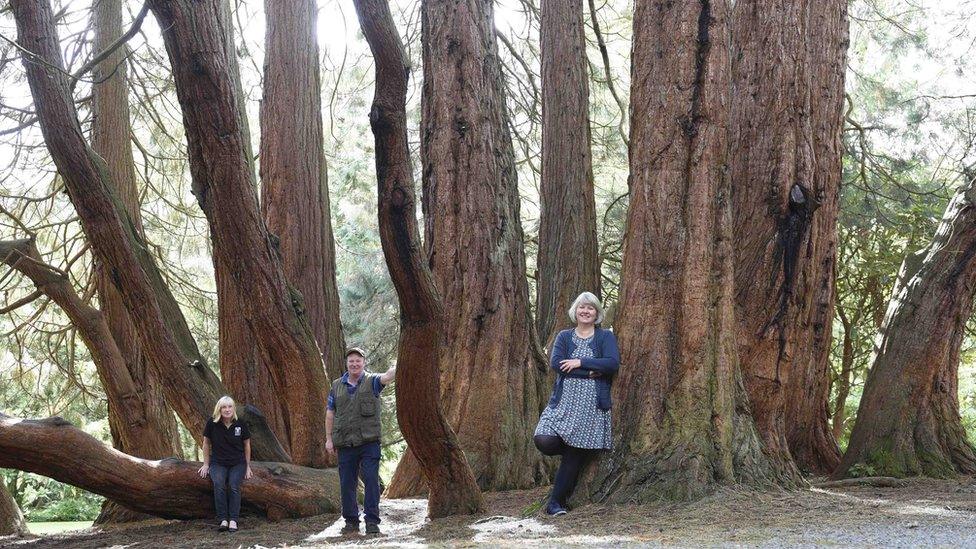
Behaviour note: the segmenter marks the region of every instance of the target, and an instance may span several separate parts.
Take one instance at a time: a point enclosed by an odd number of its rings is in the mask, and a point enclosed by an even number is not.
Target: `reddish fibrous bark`
[[[923,475],[941,478],[976,473],[976,450],[967,438],[960,416],[958,394],[958,368],[966,324],[972,315],[976,286],[976,175],[969,173],[970,180],[951,200],[931,243],[923,253],[906,257],[880,330],[879,345],[866,381],[849,445],[834,477],[880,475],[898,477]]]
[[[770,456],[795,482],[800,482],[788,439],[797,433],[787,421],[787,399],[795,399],[793,417],[820,435],[818,453],[812,456],[811,439],[797,439],[805,468],[821,472],[837,463],[838,451],[825,422],[829,376],[830,316],[835,295],[833,278],[836,249],[836,221],[840,179],[840,133],[842,126],[843,75],[828,82],[831,72],[843,67],[846,49],[846,28],[840,1],[779,3],[766,0],[737,1],[733,11],[732,132],[730,161],[734,202],[733,216],[736,247],[736,295],[739,353],[752,413]],[[820,42],[829,43],[830,64],[820,64],[828,53]],[[827,93],[827,99],[815,101],[813,96]],[[817,16],[822,9],[833,17]]]
[[[140,401],[143,413],[135,417],[128,417],[124,410],[112,405],[108,406],[110,425],[118,450],[144,458],[161,458],[181,455],[177,426],[171,409],[166,403],[159,382],[151,375],[134,326],[122,301],[112,282],[110,271],[103,263],[97,261],[95,271],[101,313],[131,378],[133,391],[123,397]],[[93,110],[91,147],[105,162],[115,194],[124,207],[137,233],[144,236],[130,140],[131,129],[127,87],[127,70],[124,46],[116,49],[93,69]],[[94,30],[94,51],[106,51],[122,34],[122,0],[100,0],[93,8]],[[139,433],[145,439],[139,439],[124,432],[130,423],[148,426]]]
[[[155,378],[160,381],[168,403],[187,426],[197,426],[212,413],[214,403],[226,391],[202,358],[176,301],[166,285],[144,241],[135,228],[123,205],[114,194],[111,174],[102,159],[91,151],[83,137],[70,91],[70,84],[64,71],[51,6],[45,2],[18,0],[10,3],[18,30],[18,42],[25,49],[24,64],[39,123],[50,154],[61,175],[96,260],[105,266],[134,326]],[[289,460],[270,430],[248,411],[242,410],[245,420],[253,423],[252,444],[255,457],[267,457],[284,461]],[[202,438],[202,430],[190,429],[197,440]]]
[[[599,501],[626,502],[696,498],[723,484],[769,485],[778,473],[764,452],[749,412],[736,354],[733,288],[730,187],[727,174],[729,81],[729,4],[725,1],[659,3],[640,0],[635,5],[631,102],[630,199],[625,236],[620,305],[614,325],[623,361],[613,384],[614,446],[592,473],[580,496]]]
[[[423,170],[425,241],[435,285],[444,302],[446,344],[440,357],[443,406],[482,490],[526,488],[549,480],[544,461],[531,443],[534,426],[543,405],[545,364],[531,325],[514,154],[508,129],[505,97],[490,0],[425,0],[422,4],[423,67],[421,150]],[[423,492],[421,470],[415,457],[408,451],[392,479],[388,492],[396,497]]]
[[[795,461],[802,470],[824,475],[835,468],[839,460],[839,451],[829,425],[830,368],[831,336],[836,295],[837,218],[839,206],[843,150],[842,146],[844,85],[847,63],[848,33],[847,2],[840,0],[810,3],[811,32],[808,39],[811,73],[810,108],[814,139],[812,147],[816,165],[813,188],[824,193],[815,197],[821,203],[810,225],[809,258],[820,266],[811,270],[809,287],[814,289],[807,317],[803,321],[811,326],[804,339],[799,340],[798,347],[807,350],[807,358],[794,364],[786,391],[786,411],[787,441]]]
[[[302,294],[305,314],[321,350],[328,375],[334,379],[344,371],[344,341],[339,313],[340,307],[336,278],[335,254],[322,127],[320,71],[317,38],[317,13],[315,0],[283,1],[265,0],[266,28],[263,92],[260,114],[261,130],[260,170],[262,207],[268,228],[278,239],[278,246],[286,279]]]
[[[583,5],[581,0],[542,0],[541,10],[542,169],[540,183],[540,214],[537,289],[536,329],[541,340],[548,343],[560,330],[571,326],[566,312],[576,296],[585,290],[600,296],[601,288],[590,140],[588,85],[583,24]]]
[[[418,461],[429,489],[428,514],[432,518],[481,512],[484,508],[483,498],[455,434],[448,423],[441,408],[440,375],[442,364],[430,357],[441,357],[444,345],[444,312],[422,247],[416,215],[416,202],[407,133],[406,98],[410,64],[392,18],[387,0],[356,0],[355,4],[362,29],[373,54],[376,73],[375,93],[370,114],[371,127],[375,137],[380,236],[387,264],[400,303],[400,336],[398,348],[396,394],[398,402],[410,404],[397,406],[397,419],[407,444]]]
[[[325,445],[325,408],[322,403],[328,387],[321,355],[305,315],[301,295],[287,284],[281,264],[259,210],[252,165],[247,153],[247,134],[240,94],[233,77],[228,44],[220,6],[212,3],[185,3],[159,0],[148,3],[159,23],[173,71],[177,94],[183,112],[194,194],[210,225],[216,261],[227,268],[227,275],[233,280],[241,310],[250,327],[263,361],[268,365],[275,391],[282,400],[292,459],[295,463],[311,466],[326,466],[328,461]]]
[[[290,451],[289,431],[287,427],[282,400],[276,391],[269,364],[262,360],[253,332],[243,312],[234,279],[229,274],[230,267],[222,263],[219,257],[213,256],[218,305],[219,359],[221,378],[228,390],[242,402],[256,407],[262,411],[274,432],[280,434],[279,439],[286,450]],[[229,76],[238,98],[238,108],[241,113],[246,113],[243,88],[237,56],[232,54],[228,56]],[[254,157],[251,146],[250,129],[246,117],[241,117],[241,125],[246,157],[250,159]],[[235,52],[235,38],[234,25],[226,25],[224,35],[227,51]],[[219,0],[220,16],[224,21],[232,21],[231,0]],[[249,162],[248,171],[253,174],[253,167]]]
[[[36,420],[15,418],[0,414],[0,466],[40,474],[112,499],[133,510],[166,518],[212,518],[214,513],[211,479],[198,476],[199,463],[177,459],[147,460],[122,453],[102,443],[59,417]],[[336,469],[315,469],[280,463],[251,461],[254,476],[242,484],[242,505],[273,520],[312,516],[337,511],[339,489]]]

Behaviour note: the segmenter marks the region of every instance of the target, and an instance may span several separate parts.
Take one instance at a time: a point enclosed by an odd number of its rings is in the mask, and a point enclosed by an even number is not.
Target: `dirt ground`
[[[238,533],[219,533],[210,521],[155,521],[55,535],[16,539],[0,537],[0,546],[33,549],[60,547],[84,548],[263,547],[371,546],[376,547],[632,547],[655,546],[682,547],[721,546],[767,547],[976,547],[976,479],[967,478],[953,481],[915,480],[900,488],[880,488],[865,486],[794,491],[759,492],[725,489],[697,502],[636,505],[587,505],[556,519],[527,511],[545,496],[545,489],[487,494],[488,514],[425,521],[425,500],[384,500],[381,505],[382,536],[339,536],[342,521],[334,515],[273,523],[245,518]]]

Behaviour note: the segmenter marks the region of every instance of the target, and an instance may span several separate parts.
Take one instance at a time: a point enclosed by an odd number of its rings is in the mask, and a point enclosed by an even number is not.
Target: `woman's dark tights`
[[[580,471],[593,451],[569,446],[558,436],[542,435],[535,435],[534,441],[538,449],[547,456],[562,455],[559,467],[557,471],[550,496],[550,500],[555,502],[564,507],[575,489]]]

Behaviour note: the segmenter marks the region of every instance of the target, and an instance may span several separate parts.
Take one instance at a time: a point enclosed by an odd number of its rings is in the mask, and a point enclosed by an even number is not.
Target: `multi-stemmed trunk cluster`
[[[827,422],[828,358],[833,320],[847,3],[706,0],[665,4],[639,0],[635,4],[631,90],[629,206],[615,330],[624,360],[613,389],[614,448],[587,472],[579,496],[589,500],[630,501],[697,497],[722,484],[801,486],[800,471],[833,472],[840,456]],[[315,2],[268,2],[259,196],[227,4],[151,0],[148,4],[161,26],[183,112],[194,193],[210,227],[218,289],[222,383],[205,363],[144,239],[132,162],[123,56],[120,49],[97,65],[91,147],[84,139],[61,60],[51,8],[46,2],[11,2],[41,130],[89,241],[96,264],[100,311],[81,301],[63,272],[42,263],[31,239],[0,242],[1,258],[29,278],[67,313],[91,351],[108,398],[113,439],[122,456],[58,421],[1,420],[0,465],[38,472],[103,494],[131,509],[165,516],[194,517],[208,511],[207,486],[184,461],[151,461],[179,453],[171,409],[196,437],[218,396],[236,395],[252,428],[255,459],[280,462],[260,465],[244,494],[248,504],[276,518],[334,510],[334,472],[303,468],[326,466],[324,404],[329,378],[340,374],[343,349],[322,131]],[[543,148],[536,317],[530,312],[515,163],[490,0],[422,0],[423,77],[421,139],[425,241],[418,226],[405,112],[409,64],[385,0],[355,0],[362,28],[375,58],[376,90],[369,117],[375,138],[381,243],[401,307],[397,416],[409,447],[390,485],[391,496],[429,492],[431,517],[483,509],[480,491],[530,487],[548,481],[550,466],[531,446],[532,429],[547,396],[543,345],[565,324],[564,311],[578,292],[600,290],[588,113],[588,81],[581,2],[542,1],[541,16]],[[976,284],[972,180],[952,202],[924,260],[895,289],[850,446],[837,474],[949,475],[976,471],[976,458],[959,421],[956,367]],[[120,2],[104,0],[95,7],[96,50],[103,49],[121,34]],[[154,489],[162,496],[155,502],[138,495]]]

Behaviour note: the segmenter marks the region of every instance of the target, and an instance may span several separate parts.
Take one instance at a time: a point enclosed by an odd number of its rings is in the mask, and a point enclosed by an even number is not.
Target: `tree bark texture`
[[[178,431],[172,410],[166,403],[159,381],[150,375],[150,368],[142,351],[137,332],[111,279],[110,269],[98,261],[95,270],[101,312],[117,348],[121,353],[136,391],[127,398],[137,398],[142,404],[144,415],[132,419],[119,415],[124,411],[108,404],[110,426],[119,450],[139,457],[156,459],[181,455]],[[120,47],[94,68],[92,138],[91,147],[104,161],[114,186],[113,190],[129,216],[135,231],[144,237],[130,138],[131,129],[127,87],[127,66],[125,60],[126,48]],[[106,51],[122,34],[122,0],[101,0],[93,6],[94,28],[94,52]],[[129,422],[141,420],[150,426],[141,433],[151,439],[143,441],[116,434],[126,429]]]
[[[275,390],[282,400],[292,458],[296,464],[324,467],[328,462],[325,447],[325,409],[323,402],[328,386],[321,356],[306,318],[301,294],[288,285],[278,256],[259,210],[244,118],[240,108],[241,96],[234,83],[225,28],[229,23],[222,16],[218,3],[187,3],[165,0],[150,1],[150,8],[158,20],[173,70],[178,98],[182,108],[187,139],[194,194],[210,225],[216,260],[227,267],[227,274],[233,279],[243,314],[250,326],[263,360],[269,367]]]
[[[815,54],[812,42],[836,39],[838,21],[814,15],[813,1],[783,3],[766,0],[736,1],[733,13],[733,39],[731,153],[736,280],[737,344],[745,383],[753,416],[771,458],[797,481],[801,480],[788,443],[787,397],[801,398],[789,387],[794,372],[803,390],[812,388],[824,398],[802,397],[803,405],[814,407],[814,411],[799,410],[808,424],[811,417],[818,418],[825,445],[815,463],[803,462],[804,467],[820,472],[835,465],[839,454],[827,425],[826,405],[829,392],[829,352],[832,316],[823,317],[823,309],[832,310],[835,293],[833,279],[836,250],[836,223],[840,178],[840,148],[828,146],[839,142],[842,114],[840,102],[818,101],[816,110],[811,96],[825,93],[814,73],[837,67],[816,65],[824,56]],[[846,48],[837,47],[831,62],[843,66]],[[826,91],[842,97],[843,77],[836,88]],[[841,5],[844,0],[829,0],[826,4]],[[810,456],[809,447],[800,453]]]
[[[282,400],[276,390],[269,364],[262,360],[253,331],[243,312],[234,279],[229,273],[230,267],[224,264],[218,255],[213,256],[218,302],[219,359],[222,381],[240,401],[256,407],[261,410],[286,450],[290,452],[290,443]],[[235,53],[235,38],[234,25],[225,25],[224,37],[228,54],[228,66],[231,80],[238,98],[239,113],[247,113],[238,59]],[[249,124],[246,117],[242,115],[241,124],[246,155],[249,160],[249,173],[254,173]],[[223,21],[232,21],[231,0],[220,0],[220,15]]]
[[[835,468],[839,461],[839,451],[829,425],[830,369],[829,360],[836,294],[837,222],[843,151],[842,147],[844,83],[847,64],[848,32],[847,3],[842,0],[831,0],[822,2],[810,2],[810,29],[808,43],[810,47],[811,84],[810,105],[814,139],[812,148],[816,164],[814,188],[825,191],[810,227],[810,240],[815,247],[807,256],[820,264],[810,285],[815,290],[807,321],[812,327],[805,338],[809,358],[795,364],[790,376],[786,394],[787,439],[795,461],[802,470],[824,475]]]
[[[421,4],[424,78],[422,97],[422,153],[426,247],[436,287],[444,302],[446,345],[440,355],[443,406],[482,490],[526,488],[548,480],[544,463],[532,443],[532,434],[543,403],[545,365],[530,318],[514,154],[507,124],[507,111],[490,0],[426,0]],[[421,472],[415,457],[407,451],[388,489],[393,497],[419,493],[423,490]]]
[[[591,160],[588,91],[582,0],[543,0],[541,6],[542,166],[540,189],[541,203],[538,256],[536,329],[541,340],[548,343],[558,331],[572,325],[566,312],[576,296],[586,290],[600,296],[601,287],[592,165]]]
[[[445,346],[444,329],[444,312],[422,245],[416,216],[417,206],[407,133],[406,99],[410,65],[386,0],[356,0],[355,4],[361,27],[373,53],[376,75],[374,97],[370,114],[370,123],[375,139],[380,238],[391,277],[398,296],[400,311],[400,337],[398,346],[396,396],[403,405],[397,407],[397,418],[405,439],[422,470],[424,479],[429,487],[428,513],[431,518],[460,514],[472,514],[485,510],[482,495],[456,435],[446,420],[441,405],[440,381],[441,365],[437,359]]]
[[[103,160],[91,151],[83,137],[63,66],[51,6],[45,2],[18,0],[10,3],[16,20],[19,44],[32,53],[24,55],[24,65],[45,143],[64,181],[96,260],[105,265],[138,333],[141,346],[163,388],[167,401],[198,441],[203,433],[193,428],[210,415],[217,399],[226,392],[199,352],[178,304],[166,285],[144,241],[135,228],[123,205],[115,195],[110,173]],[[256,458],[288,459],[271,431],[256,422],[252,431],[252,447]],[[244,421],[252,420],[245,411]]]
[[[16,502],[4,484],[0,481],[0,536],[21,535],[28,533],[27,526],[22,513]]]
[[[941,478],[976,473],[976,451],[968,440],[960,418],[957,377],[961,346],[967,321],[971,318],[976,287],[976,178],[972,178],[952,199],[920,265],[915,268],[907,258],[893,293],[881,328],[878,349],[866,381],[850,442],[834,477],[866,474],[899,477],[922,475]]]
[[[730,184],[727,173],[729,106],[729,5],[725,0],[661,4],[648,0],[639,0],[635,5],[631,96],[630,203],[625,234],[620,305],[614,324],[623,361],[613,386],[614,447],[599,463],[581,495],[597,501],[631,502],[697,498],[720,484],[768,485],[778,477],[763,449],[749,410],[736,356],[731,228]]]
[[[327,173],[323,145],[320,73],[317,38],[317,13],[315,0],[289,1],[265,0],[266,26],[266,48],[264,66],[264,90],[260,113],[261,131],[260,166],[262,205],[268,228],[278,239],[278,247],[286,279],[302,293],[305,314],[321,351],[329,379],[338,378],[344,370],[344,341],[340,317],[340,304],[336,279],[335,248],[331,221]]]
[[[211,481],[196,474],[201,463],[176,459],[148,460],[127,455],[107,446],[59,417],[36,420],[14,418],[0,414],[0,466],[39,474],[104,496],[120,503],[131,509],[160,517],[181,519],[214,517]],[[251,462],[253,477],[242,484],[242,505],[271,519],[306,517],[338,511],[339,488],[336,469],[315,469],[274,462]]]

